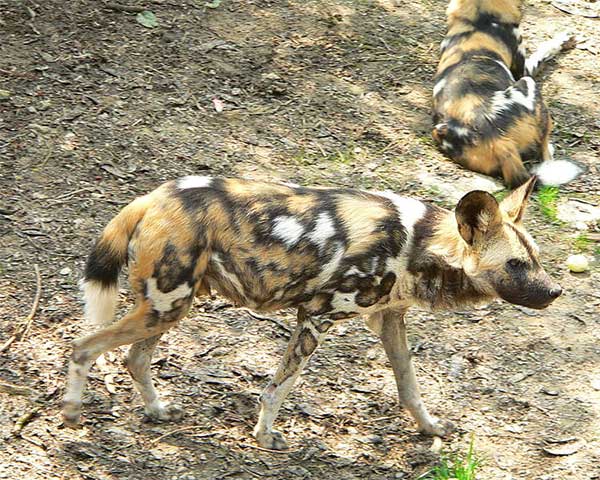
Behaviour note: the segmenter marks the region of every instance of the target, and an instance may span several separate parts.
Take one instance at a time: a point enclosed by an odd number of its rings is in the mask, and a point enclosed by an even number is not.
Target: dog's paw
[[[288,447],[287,443],[281,433],[277,431],[270,431],[272,432],[255,433],[255,437],[258,443],[261,447],[273,450],[286,450]]]
[[[181,420],[184,416],[184,411],[182,407],[176,404],[161,404],[160,407],[150,410],[146,410],[145,415],[146,419],[151,422],[170,422],[177,421]]]
[[[427,435],[434,436],[444,437],[450,434],[455,430],[455,426],[452,422],[434,417],[426,425],[422,425],[418,428],[420,432]]]

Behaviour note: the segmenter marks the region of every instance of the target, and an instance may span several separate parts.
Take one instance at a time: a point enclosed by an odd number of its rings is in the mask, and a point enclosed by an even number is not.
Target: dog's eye
[[[507,266],[512,269],[522,268],[526,266],[526,263],[519,259],[511,259],[507,261]]]

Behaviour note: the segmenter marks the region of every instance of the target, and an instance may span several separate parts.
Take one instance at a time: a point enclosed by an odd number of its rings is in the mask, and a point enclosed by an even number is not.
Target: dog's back
[[[551,119],[535,81],[528,75],[535,73],[543,61],[557,51],[556,45],[544,52],[538,52],[528,61],[525,57],[518,26],[521,19],[520,0],[453,0],[448,7],[448,33],[441,46],[442,55],[436,76],[433,94],[433,118],[435,126],[432,134],[442,150],[452,159],[469,169],[491,175],[501,174],[510,187],[519,185],[531,177],[522,160],[540,159],[551,161],[552,155],[549,139]],[[558,49],[563,48],[569,38],[565,37]]]

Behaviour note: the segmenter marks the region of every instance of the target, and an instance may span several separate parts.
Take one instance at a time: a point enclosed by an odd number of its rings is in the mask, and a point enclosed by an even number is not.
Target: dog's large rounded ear
[[[463,239],[470,245],[476,244],[479,240],[484,239],[487,233],[494,227],[502,224],[502,217],[499,205],[495,198],[488,192],[476,190],[470,192],[463,196],[457,205],[455,212],[459,232]]]
[[[510,193],[507,197],[503,199],[500,205],[501,210],[506,213],[512,223],[517,223],[521,222],[524,216],[529,198],[535,186],[537,180],[537,176],[532,176],[528,181]]]

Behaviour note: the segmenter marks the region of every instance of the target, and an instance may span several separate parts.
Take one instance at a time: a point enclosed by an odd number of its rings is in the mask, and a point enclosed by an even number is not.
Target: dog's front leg
[[[282,450],[287,448],[287,444],[281,433],[272,429],[274,421],[283,402],[291,388],[312,354],[320,343],[331,326],[332,321],[308,317],[301,307],[298,312],[297,324],[277,371],[270,383],[263,392],[260,399],[260,412],[258,421],[254,429],[254,435],[260,446],[271,449]]]
[[[443,436],[451,431],[452,425],[448,422],[443,422],[429,414],[421,398],[416,377],[412,363],[406,333],[404,318],[405,310],[394,310],[388,309],[370,316],[367,323],[372,330],[379,335],[393,370],[397,384],[400,401],[403,406],[407,408],[417,423],[420,431],[427,434]]]

